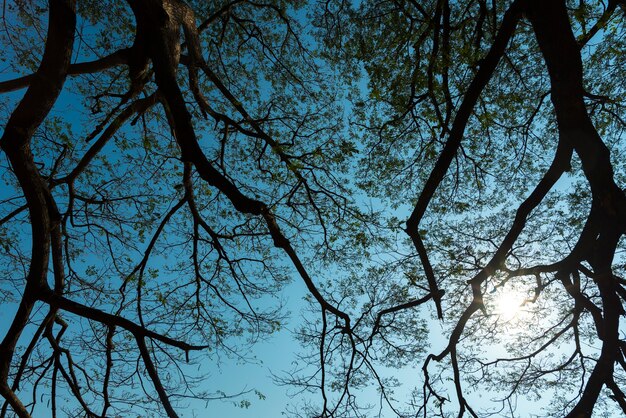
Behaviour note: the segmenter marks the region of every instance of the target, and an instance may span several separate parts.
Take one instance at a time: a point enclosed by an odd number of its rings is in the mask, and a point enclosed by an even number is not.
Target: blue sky
[[[243,362],[227,355],[213,356],[199,361],[198,369],[207,375],[205,389],[211,392],[222,392],[228,395],[244,391],[251,392],[238,398],[210,401],[207,407],[203,402],[188,401],[189,407],[179,409],[181,416],[188,417],[194,416],[203,417],[209,412],[212,416],[221,416],[233,418],[262,417],[279,417],[288,406],[296,408],[309,398],[314,402],[320,402],[319,394],[310,395],[296,394],[293,398],[287,395],[296,392],[294,388],[276,385],[271,374],[280,376],[283,372],[303,367],[297,356],[302,349],[292,333],[302,324],[303,309],[307,306],[303,299],[308,293],[303,281],[291,269],[292,282],[283,289],[282,296],[286,302],[285,309],[291,313],[288,321],[282,325],[282,329],[254,345],[251,350],[244,353],[251,361]],[[51,115],[62,117],[71,124],[76,132],[82,132],[82,126],[93,127],[94,121],[85,116],[88,112],[78,105],[75,96],[63,95]],[[422,387],[422,372],[420,366],[411,365],[396,371],[382,368],[383,372],[394,376],[407,385],[399,391],[399,399],[407,399],[413,386]],[[438,353],[445,345],[447,329],[442,331],[442,325],[432,318],[432,307],[430,303],[417,311],[425,318],[430,329],[428,352]],[[5,303],[0,313],[0,332],[6,330],[15,308],[14,303]],[[529,401],[519,400],[518,417],[527,416],[528,412],[542,406],[542,402],[533,400]],[[486,392],[475,392],[468,395],[477,407],[484,406],[494,394]],[[497,357],[506,355],[506,350],[502,344],[493,344],[485,349],[489,356]],[[23,90],[3,96],[9,110],[23,94]],[[315,280],[333,279],[334,271],[318,271],[313,274]],[[103,152],[115,163],[118,156],[112,143]],[[359,392],[359,396],[365,399],[378,397],[375,390],[370,388]],[[0,190],[0,201],[12,196],[14,192],[3,184]],[[455,409],[454,390],[450,382],[444,383],[451,400],[451,409]],[[96,255],[87,256],[80,264],[84,266],[101,262]],[[519,323],[510,327],[511,339],[527,325]],[[4,160],[0,169],[0,179],[11,178]],[[409,216],[406,207],[400,207],[395,215],[402,220]],[[29,232],[22,229],[20,244],[27,246]],[[42,401],[36,415],[46,417],[46,402]],[[370,199],[357,199],[364,209],[373,203]],[[5,69],[1,80],[9,79],[17,75]],[[571,186],[570,179],[566,179],[557,187],[564,190]],[[260,299],[259,306],[272,304],[276,300]],[[171,261],[157,258],[153,265],[167,264]],[[22,338],[22,342],[27,341],[32,332],[30,327]],[[0,217],[4,216],[13,206],[3,208]],[[367,83],[364,78],[359,86],[364,91]],[[373,199],[374,205],[382,205],[379,201]],[[351,107],[345,102],[346,113]],[[242,407],[249,400],[249,407]],[[77,61],[86,57],[80,55]],[[588,351],[593,354],[593,347]],[[259,89],[264,92],[263,86]]]

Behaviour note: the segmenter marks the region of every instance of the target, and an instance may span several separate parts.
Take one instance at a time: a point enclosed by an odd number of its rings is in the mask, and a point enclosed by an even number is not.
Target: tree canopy
[[[209,402],[229,395],[207,389],[207,367],[226,355],[246,360],[255,343],[293,323],[282,303],[292,281],[304,283],[303,320],[298,322],[299,362],[295,371],[275,371],[277,381],[296,390],[291,416],[321,417],[610,416],[626,412],[626,336],[623,320],[626,297],[626,147],[624,143],[626,91],[626,3],[622,0],[591,1],[493,0],[318,0],[214,0],[37,0],[6,2],[3,6],[0,165],[0,295],[11,320],[2,326],[0,349],[1,416],[30,417],[45,409],[55,416],[183,416],[191,399]]]

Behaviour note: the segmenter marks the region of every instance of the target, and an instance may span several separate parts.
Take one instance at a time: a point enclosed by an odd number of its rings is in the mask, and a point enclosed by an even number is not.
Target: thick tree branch
[[[60,93],[66,77],[71,57],[76,20],[74,0],[50,0],[48,31],[45,48],[40,66],[23,98],[11,115],[0,140],[0,146],[7,156],[23,191],[28,207],[31,222],[32,238],[31,260],[22,299],[11,325],[0,346],[0,393],[6,398],[16,414],[21,418],[30,416],[25,408],[10,388],[7,381],[12,358],[16,344],[28,320],[32,309],[41,291],[48,288],[46,277],[47,273],[51,238],[49,233],[59,221],[59,215],[46,183],[39,173],[30,148],[30,142],[34,133],[48,114]]]
[[[529,16],[550,76],[552,91],[552,100],[556,113],[560,135],[572,145],[581,160],[584,173],[591,187],[595,231],[585,248],[581,252],[594,269],[594,281],[598,287],[602,299],[603,313],[602,329],[597,331],[603,336],[601,353],[578,402],[570,412],[567,418],[590,417],[603,385],[611,383],[615,363],[619,355],[619,321],[623,309],[615,288],[616,284],[612,273],[611,266],[619,238],[626,230],[626,195],[615,183],[609,151],[598,134],[589,117],[584,102],[583,71],[581,55],[568,18],[565,1],[544,2],[532,0],[529,9]]]
[[[266,204],[258,200],[250,198],[244,194],[226,177],[213,167],[200,147],[192,124],[190,115],[176,78],[176,71],[180,48],[177,38],[179,23],[173,15],[164,21],[161,16],[168,13],[163,9],[156,6],[151,1],[146,0],[131,4],[136,15],[138,23],[138,30],[144,30],[151,40],[148,51],[153,62],[157,84],[163,96],[166,111],[170,114],[173,131],[182,153],[182,160],[193,163],[201,178],[224,193],[239,212],[247,214],[260,216],[264,219],[275,246],[284,250],[291,260],[311,293],[323,308],[342,318],[349,329],[350,317],[327,301],[318,290],[289,241],[281,231],[273,214]]]
[[[419,232],[419,224],[436,190],[443,179],[461,143],[467,123],[472,113],[480,95],[492,76],[498,63],[503,55],[508,44],[515,31],[516,26],[521,16],[523,0],[516,0],[506,12],[497,35],[487,55],[482,61],[476,74],[466,91],[458,111],[454,119],[448,139],[430,175],[406,224],[406,231],[412,240],[421,260],[425,270],[431,294],[436,295],[435,301],[439,318],[443,316],[440,302],[438,285],[430,264],[427,253]]]
[[[131,52],[131,48],[125,48],[93,61],[71,64],[68,69],[67,75],[76,75],[99,72],[120,65],[127,64],[129,55]],[[37,77],[37,73],[19,77],[20,78],[0,82],[0,93],[4,93],[13,91],[28,87],[33,81]]]

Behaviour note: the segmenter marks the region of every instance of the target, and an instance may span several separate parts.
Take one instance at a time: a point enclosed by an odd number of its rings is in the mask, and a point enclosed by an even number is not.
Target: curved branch
[[[128,64],[128,58],[132,48],[124,48],[116,51],[106,56],[93,61],[71,64],[68,69],[67,74],[70,75],[76,75],[99,72],[123,64]],[[6,93],[28,87],[34,80],[37,76],[37,72],[11,80],[0,82],[0,93]]]
[[[175,44],[178,38],[172,34],[178,31],[179,23],[172,19],[165,22],[158,15],[162,13],[168,13],[164,9],[156,10],[152,4],[138,2],[132,4],[138,23],[138,30],[145,30],[151,41],[148,46],[148,51],[153,62],[157,84],[163,96],[163,104],[170,116],[173,132],[181,151],[183,161],[191,162],[198,172],[201,178],[224,193],[238,211],[245,214],[261,216],[264,220],[276,247],[282,249],[290,258],[310,292],[322,307],[344,320],[349,329],[350,317],[330,303],[321,295],[289,241],[281,231],[274,215],[266,204],[243,194],[238,187],[216,169],[209,161],[199,145],[189,112],[176,78],[176,64],[178,60],[179,45]]]
[[[21,101],[11,115],[0,140],[0,146],[7,156],[23,191],[29,211],[31,221],[32,239],[31,259],[22,300],[11,324],[0,346],[0,392],[8,401],[16,414],[21,418],[29,416],[27,410],[8,385],[8,378],[12,357],[18,340],[28,320],[38,295],[42,289],[49,289],[46,281],[51,240],[50,232],[59,220],[59,216],[56,206],[44,179],[40,175],[30,148],[30,142],[34,133],[51,110],[62,89],[70,63],[76,22],[75,9],[75,0],[50,0],[48,33],[42,60],[32,82]]]
[[[620,316],[624,311],[614,286],[618,286],[612,273],[612,263],[619,239],[626,231],[626,194],[616,185],[610,158],[610,152],[594,127],[584,104],[583,70],[581,54],[569,20],[565,1],[542,2],[535,0],[530,2],[529,17],[550,76],[552,96],[560,135],[571,144],[580,158],[584,174],[590,185],[592,193],[592,206],[590,219],[593,215],[594,232],[581,252],[583,257],[578,261],[587,260],[594,270],[593,279],[599,290],[602,301],[603,314],[601,328],[597,331],[602,337],[601,353],[578,401],[567,417],[590,417],[603,386],[611,383],[615,364],[619,357],[619,336]]]
[[[155,366],[146,345],[143,337],[136,336],[137,345],[144,363],[147,371],[153,383],[161,402],[167,413],[168,417],[173,418],[178,418],[178,414],[174,411],[166,391],[163,386]]]
[[[53,307],[75,314],[81,317],[96,321],[105,325],[119,327],[131,332],[136,338],[149,338],[182,350],[186,353],[205,349],[209,347],[208,345],[198,346],[189,344],[158,333],[147,329],[121,316],[112,314],[87,306],[50,292],[45,292],[38,298]]]
[[[477,72],[469,86],[453,122],[449,137],[427,181],[409,218],[406,222],[406,233],[410,236],[419,255],[425,270],[431,294],[439,295],[438,285],[430,264],[427,253],[419,233],[419,224],[436,190],[443,179],[461,143],[467,123],[478,99],[483,90],[491,78],[497,65],[502,57],[520,19],[524,0],[516,0],[505,13],[502,23],[490,50],[481,63]],[[440,300],[436,296],[435,301],[439,318],[443,317]]]

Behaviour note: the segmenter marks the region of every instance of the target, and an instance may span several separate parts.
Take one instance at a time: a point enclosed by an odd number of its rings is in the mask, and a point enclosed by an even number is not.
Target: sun
[[[519,292],[510,289],[508,290],[500,289],[497,294],[495,301],[495,313],[503,320],[510,321],[519,317],[522,311],[522,307],[524,303],[525,299],[524,295]]]

